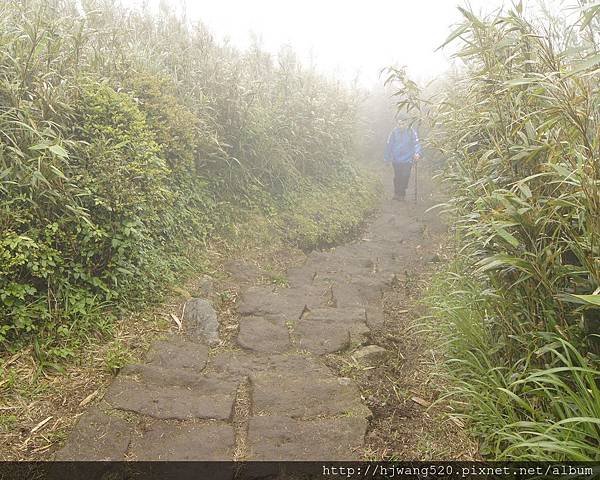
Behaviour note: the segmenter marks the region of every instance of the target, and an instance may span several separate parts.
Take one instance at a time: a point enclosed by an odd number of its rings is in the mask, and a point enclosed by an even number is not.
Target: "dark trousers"
[[[412,167],[412,163],[393,163],[394,173],[394,191],[395,195],[404,198],[405,194],[409,181],[411,173]]]

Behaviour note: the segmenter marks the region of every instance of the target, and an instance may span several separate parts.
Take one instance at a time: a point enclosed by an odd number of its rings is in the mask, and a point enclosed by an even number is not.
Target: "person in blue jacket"
[[[405,120],[399,120],[397,127],[393,129],[388,138],[385,150],[384,161],[392,163],[394,170],[394,199],[399,200],[404,200],[411,173],[413,163],[419,160],[421,156],[421,147],[416,130]]]

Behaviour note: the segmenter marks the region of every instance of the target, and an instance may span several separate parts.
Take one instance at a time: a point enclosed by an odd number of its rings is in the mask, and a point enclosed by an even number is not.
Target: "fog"
[[[399,1],[395,0],[350,1],[346,0],[306,0],[302,1],[252,0],[189,1],[184,3],[179,0],[123,0],[126,5],[157,9],[160,2],[173,10],[184,11],[189,21],[201,20],[219,40],[229,41],[234,46],[244,48],[257,41],[263,49],[275,54],[284,46],[291,46],[305,63],[312,64],[324,73],[333,75],[348,82],[356,80],[363,85],[370,85],[377,81],[380,70],[388,65],[406,65],[413,77],[424,80],[432,78],[444,72],[451,62],[452,46],[436,51],[448,36],[451,26],[462,19],[456,5],[466,5],[464,1],[440,0]],[[511,1],[493,0],[471,0],[468,4],[477,12],[492,12],[504,5],[511,5]],[[551,3],[556,11],[567,3],[556,0]],[[528,8],[537,7],[538,2],[525,2]]]

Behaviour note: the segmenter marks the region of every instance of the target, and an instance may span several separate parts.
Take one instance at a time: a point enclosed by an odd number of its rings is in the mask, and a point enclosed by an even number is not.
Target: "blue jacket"
[[[412,128],[404,128],[396,127],[389,135],[384,155],[385,162],[402,163],[412,163],[414,155],[421,153],[421,148],[416,131]]]

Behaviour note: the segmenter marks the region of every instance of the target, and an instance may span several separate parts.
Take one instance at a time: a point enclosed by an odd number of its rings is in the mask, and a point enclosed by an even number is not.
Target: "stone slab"
[[[94,406],[82,415],[71,433],[62,449],[55,454],[54,461],[122,461],[129,445],[131,436],[132,427],[125,420],[104,413]]]
[[[331,371],[325,366],[312,357],[294,353],[263,355],[246,351],[233,351],[219,352],[212,360],[212,368],[219,374],[238,378],[247,376],[252,373],[269,372],[283,372],[292,371],[305,375],[332,376]]]
[[[319,355],[328,354],[343,350],[349,346],[351,341],[359,344],[367,332],[365,308],[360,307],[345,307],[341,308],[316,308],[306,312],[293,330],[298,340],[298,348]]]
[[[262,317],[278,322],[282,325],[295,322],[300,318],[306,307],[310,308],[322,306],[328,303],[328,293],[326,289],[306,285],[298,288],[282,288],[275,291],[273,287],[260,286],[256,287],[251,287],[243,291],[237,306],[238,313],[242,316]]]
[[[297,339],[298,348],[317,355],[323,355],[337,352],[346,349],[350,344],[350,330],[349,326],[338,322],[328,322],[320,320],[303,320],[294,328],[294,334]]]
[[[111,385],[105,396],[105,400],[112,406],[118,409],[135,412],[160,419],[175,419],[182,420],[195,418],[227,420],[231,417],[237,385],[235,382],[214,378],[207,379],[189,386],[181,386],[170,384],[158,384],[142,381],[120,374]]]
[[[307,320],[340,323],[348,325],[356,323],[366,323],[366,317],[365,308],[360,306],[349,306],[351,307],[329,308],[315,308],[311,309],[304,314],[301,321]]]
[[[238,344],[243,348],[259,352],[276,353],[285,351],[290,348],[289,332],[286,326],[281,325],[260,317],[248,317],[240,319],[240,325],[237,340]]]
[[[290,370],[284,369],[254,373],[250,375],[253,391],[254,409],[255,413],[263,415],[279,415],[297,418],[313,418],[321,416],[349,415],[367,417],[372,413],[361,402],[360,393],[354,383],[348,379],[336,377],[332,375],[322,376],[322,372],[307,371],[300,368],[296,370]]]
[[[174,336],[168,339],[156,341],[151,347],[146,357],[146,361],[150,364],[168,368],[179,368],[200,371],[204,369],[206,365],[208,357],[208,347],[202,344],[185,340],[185,339]]]
[[[238,313],[242,316],[260,316],[273,315],[299,317],[304,305],[297,304],[293,305],[289,304],[286,299],[274,291],[273,287],[269,286],[258,286],[251,287],[243,291],[238,302],[237,307]],[[286,322],[283,319],[282,323]]]
[[[301,421],[281,416],[263,416],[251,418],[249,424],[249,459],[259,461],[301,461],[318,460],[337,461],[359,460],[361,456],[359,449],[364,443],[364,438],[368,423],[364,418],[347,417],[331,419],[321,419],[309,421]]]
[[[144,431],[141,437],[137,437],[132,440],[130,452],[134,460],[143,461],[228,461],[233,460],[235,441],[233,428],[229,425],[216,423],[212,424],[177,424],[161,422],[155,422]]]

